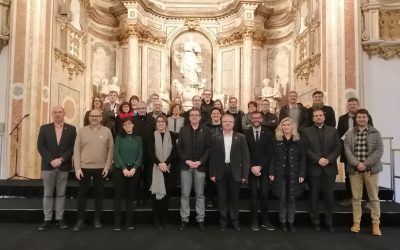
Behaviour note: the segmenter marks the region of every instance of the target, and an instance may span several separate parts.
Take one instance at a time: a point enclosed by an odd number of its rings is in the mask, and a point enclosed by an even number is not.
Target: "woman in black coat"
[[[287,117],[282,120],[276,130],[275,152],[273,157],[269,175],[270,180],[273,181],[273,193],[279,197],[279,218],[282,230],[287,231],[286,223],[287,223],[290,231],[295,232],[294,224],[295,210],[295,198],[301,195],[303,191],[303,183],[306,171],[306,152],[305,147],[299,137],[296,126],[291,118]]]

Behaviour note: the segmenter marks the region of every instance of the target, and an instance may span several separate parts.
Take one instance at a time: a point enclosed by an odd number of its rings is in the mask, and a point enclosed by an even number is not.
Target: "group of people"
[[[38,230],[46,230],[50,227],[54,212],[58,228],[68,228],[63,219],[66,185],[69,172],[73,165],[79,184],[77,202],[78,218],[73,230],[78,232],[84,228],[85,210],[89,187],[93,183],[95,210],[93,224],[94,228],[102,228],[101,219],[104,178],[111,174],[114,185],[114,231],[122,230],[122,204],[124,199],[126,208],[125,227],[129,230],[134,229],[133,222],[134,204],[141,205],[150,197],[152,201],[154,221],[157,228],[168,227],[168,210],[171,193],[176,185],[175,177],[179,177],[181,190],[179,231],[186,230],[190,216],[190,192],[194,188],[196,219],[199,230],[204,231],[206,199],[215,200],[210,190],[215,189],[220,217],[219,222],[221,232],[230,226],[235,230],[240,231],[238,207],[240,188],[243,183],[248,183],[250,191],[251,225],[250,230],[257,231],[261,229],[276,230],[268,220],[269,190],[279,198],[279,221],[281,230],[295,232],[294,226],[296,198],[303,194],[305,180],[310,189],[310,215],[313,228],[319,231],[322,224],[330,233],[334,231],[333,222],[334,193],[336,176],[338,172],[337,159],[341,154],[341,160],[345,162],[347,187],[352,193],[353,222],[351,232],[360,232],[361,205],[364,183],[367,191],[371,209],[372,235],[380,235],[380,205],[378,195],[378,184],[383,146],[381,135],[372,125],[372,120],[367,110],[359,108],[358,98],[350,98],[347,102],[348,113],[340,117],[337,130],[334,110],[323,103],[323,91],[313,92],[313,105],[308,109],[298,102],[298,94],[294,91],[288,92],[288,104],[281,108],[279,117],[270,112],[268,100],[248,102],[248,114],[238,108],[238,99],[230,96],[229,107],[225,110],[220,100],[212,100],[212,92],[206,89],[201,96],[193,96],[192,101],[193,106],[185,112],[178,97],[174,100],[167,115],[162,110],[162,104],[156,93],[152,96],[150,105],[133,95],[128,102],[117,103],[118,93],[110,91],[108,103],[103,104],[99,97],[93,97],[92,108],[85,115],[85,126],[76,131],[75,127],[65,123],[63,107],[52,108],[53,123],[41,126],[38,138],[38,150],[42,158],[42,172],[44,187],[43,207],[45,220]],[[324,215],[321,223],[319,199],[323,195]],[[53,196],[54,187],[56,191],[55,202]]]

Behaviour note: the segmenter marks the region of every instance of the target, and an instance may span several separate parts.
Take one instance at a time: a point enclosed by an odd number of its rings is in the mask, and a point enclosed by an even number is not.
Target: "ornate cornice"
[[[217,41],[220,46],[228,46],[236,43],[240,43],[244,41],[242,40],[248,39],[252,39],[256,43],[265,44],[266,38],[265,31],[259,29],[251,26],[243,26],[239,28],[239,30],[233,33],[228,36],[218,38]]]
[[[72,77],[75,72],[76,75],[83,74],[84,71],[86,67],[84,63],[77,58],[57,48],[54,48],[54,56],[56,61],[59,60],[63,63],[62,64],[63,68],[67,68],[69,75],[69,80],[72,80]]]
[[[321,55],[319,54],[317,54],[303,61],[303,62],[296,66],[294,71],[296,76],[296,79],[300,79],[302,80],[304,79],[307,83],[308,81],[310,73],[311,75],[314,71],[314,69],[316,65],[320,65],[320,59]]]
[[[9,21],[10,5],[10,0],[0,0],[0,26],[0,51],[7,45],[10,38],[10,25]]]
[[[200,24],[198,19],[186,19],[184,23],[185,28],[186,27],[188,27],[189,30],[194,30],[200,27]]]
[[[130,36],[137,36],[139,40],[139,41],[143,41],[158,45],[164,45],[166,42],[166,37],[162,36],[157,36],[153,34],[149,31],[141,27],[140,25],[136,24],[124,24],[120,30],[119,40],[122,42],[127,42]]]
[[[396,57],[400,58],[400,44],[384,45],[386,44],[366,44],[362,46],[364,50],[370,57],[375,56],[377,56],[386,60],[388,60],[392,59]]]

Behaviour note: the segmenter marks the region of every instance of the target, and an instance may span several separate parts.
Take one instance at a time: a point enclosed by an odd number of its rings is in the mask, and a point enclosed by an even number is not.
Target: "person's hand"
[[[80,179],[84,177],[83,173],[81,169],[77,170],[75,170],[75,175],[78,180],[82,180]]]
[[[213,176],[209,178],[211,179],[210,180],[215,183],[216,182],[216,178],[217,177]]]
[[[275,179],[273,175],[270,175],[269,177],[270,181],[274,181],[274,179]]]
[[[198,168],[201,164],[201,162],[200,161],[196,161],[194,162],[193,163],[193,168]]]
[[[251,172],[256,176],[260,176],[261,174],[261,166],[254,166],[252,167],[251,168]]]
[[[366,170],[366,167],[364,163],[363,162],[359,162],[357,166],[358,171],[362,171],[361,172]]]
[[[124,170],[123,168],[123,174],[125,177],[129,177],[129,170],[125,168]]]
[[[188,168],[193,168],[193,164],[194,162],[190,160],[186,160],[185,163],[190,167]]]
[[[55,168],[59,167],[62,163],[62,162],[61,158],[55,158],[57,159],[53,159],[50,163],[53,168]]]
[[[324,167],[328,165],[329,161],[327,159],[323,158],[321,158],[318,162],[318,164],[322,167]]]
[[[108,174],[109,172],[109,169],[108,168],[104,168],[102,172],[102,175],[104,179]]]
[[[246,183],[247,180],[244,178],[242,178],[241,181],[242,183]]]
[[[137,169],[133,168],[129,170],[129,177],[133,177],[135,175],[136,171],[136,170]]]
[[[303,183],[304,181],[304,177],[299,177],[299,183]]]

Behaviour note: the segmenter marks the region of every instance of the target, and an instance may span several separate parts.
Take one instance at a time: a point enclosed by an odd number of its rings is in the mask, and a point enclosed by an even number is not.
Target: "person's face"
[[[283,134],[291,134],[292,132],[293,126],[290,121],[286,121],[281,124]]]
[[[138,101],[136,99],[132,99],[131,102],[131,106],[134,110],[136,108]]]
[[[174,103],[178,104],[182,104],[182,102],[180,98],[175,98]]]
[[[159,97],[154,95],[153,97],[152,95],[152,102],[153,104],[160,99],[159,98]]]
[[[128,105],[124,105],[122,106],[122,110],[124,113],[128,113],[129,111],[129,106]]]
[[[194,111],[190,112],[189,116],[189,120],[191,124],[197,124],[199,123],[201,119],[201,115],[199,111]]]
[[[194,97],[192,101],[193,107],[200,108],[201,104],[201,98],[197,96],[195,97]]]
[[[153,107],[154,111],[159,112],[162,110],[162,105],[160,101],[156,101],[153,105]]]
[[[159,117],[156,121],[156,126],[157,130],[161,131],[165,131],[167,126],[166,122],[163,118]]]
[[[181,112],[180,106],[175,106],[172,111],[173,114],[176,115],[181,114],[182,110]]]
[[[363,127],[367,126],[369,118],[368,118],[367,114],[357,114],[356,118],[356,122],[357,126]]]
[[[211,100],[211,92],[209,91],[204,91],[203,96],[203,100],[204,98],[205,102],[207,102]]]
[[[221,102],[215,102],[214,105],[214,107],[218,108],[222,110],[222,106]]]
[[[265,101],[264,100],[261,104],[261,110],[264,112],[269,112],[270,108],[270,106],[269,102]]]
[[[234,118],[229,116],[226,116],[222,118],[222,125],[223,129],[228,131],[232,131],[234,126]]]
[[[229,107],[233,109],[236,108],[238,103],[237,104],[237,99],[231,99],[229,102]]]
[[[53,121],[56,123],[62,123],[64,121],[64,117],[65,115],[64,110],[60,107],[55,107],[54,109],[53,107],[52,113]]]
[[[322,94],[315,94],[313,97],[313,103],[315,104],[319,104],[323,102],[323,98]]]
[[[251,113],[255,111],[257,110],[255,109],[257,109],[255,105],[250,104],[248,107],[248,111]]]
[[[110,92],[108,96],[109,97],[109,101],[112,103],[115,103],[117,100],[118,96],[116,92]]]
[[[256,114],[252,114],[251,117],[251,122],[254,127],[259,128],[257,127],[261,126],[261,124],[263,120],[262,116],[260,115],[262,114],[258,114],[258,113]]]
[[[317,125],[321,125],[323,124],[325,120],[325,116],[323,112],[324,111],[319,110],[314,112],[313,113],[313,122]]]
[[[133,125],[132,121],[128,120],[124,122],[122,126],[123,126],[124,131],[128,134],[132,134],[133,133],[134,123]]]
[[[137,107],[137,109],[136,109],[139,115],[142,116],[146,115],[147,111],[147,107],[146,106],[142,104],[138,104]]]
[[[95,98],[93,101],[93,105],[94,109],[100,109],[101,107],[101,102],[100,98]]]
[[[213,110],[211,113],[211,117],[212,121],[217,122],[219,122],[220,121],[222,116],[220,111],[218,110]]]
[[[294,104],[298,103],[297,102],[298,97],[296,93],[290,93],[288,97],[288,99],[289,103]]]
[[[355,113],[356,113],[359,108],[359,103],[356,101],[351,101],[353,102],[348,102],[347,104],[347,108],[349,112],[354,114]]]
[[[92,126],[98,126],[100,124],[101,120],[101,115],[100,111],[96,110],[92,110],[89,115],[89,121]]]

